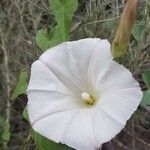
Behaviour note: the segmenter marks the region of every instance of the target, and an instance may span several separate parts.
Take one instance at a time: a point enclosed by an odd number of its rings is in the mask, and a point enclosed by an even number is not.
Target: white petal
[[[32,125],[33,124],[34,124],[40,120],[56,113],[65,111],[74,109],[78,109],[78,108],[83,106],[81,104],[80,106],[80,101],[71,95],[68,95],[56,92],[42,91],[35,91],[37,90],[28,92],[28,99],[29,99],[28,103],[28,107],[29,117]]]
[[[108,68],[108,70],[106,71],[104,76],[98,80],[97,85],[97,86],[99,97],[98,105],[105,111],[117,120],[124,124],[125,124],[127,120],[131,117],[132,114],[136,109],[140,102],[142,98],[142,93],[138,83],[132,76],[132,75],[126,68],[121,65],[116,63],[117,62],[112,62]]]
[[[71,120],[75,117],[79,110],[70,110],[72,111],[67,111],[54,114],[46,117],[40,120],[33,125],[33,129],[37,132],[51,140],[56,142],[59,143],[57,142],[62,142],[63,135],[69,125]]]
[[[98,104],[99,108],[100,108],[106,112],[111,116],[120,122],[120,123],[125,124],[128,119],[130,118],[133,113],[137,108],[142,98],[142,93],[140,87],[135,87],[131,88],[130,86],[130,88],[114,90],[106,92],[101,93],[100,98],[98,102]]]
[[[40,58],[40,60],[44,63],[55,72],[60,76],[62,73],[63,75],[63,79],[62,77],[63,82],[66,82],[64,84],[70,88],[79,89],[83,91],[84,91],[86,86],[85,84],[86,76],[89,64],[93,51],[95,51],[98,46],[99,48],[101,44],[99,44],[101,40],[99,39],[92,39],[88,38],[90,39],[83,39],[78,41],[68,42],[63,43],[57,46],[46,51]],[[70,81],[68,85],[68,80]],[[101,49],[100,52],[101,54]]]
[[[92,110],[90,109],[83,109],[73,118],[64,134],[63,140],[65,144],[66,144],[73,148],[80,150],[94,150],[98,149],[95,145],[93,138],[92,127]]]
[[[107,40],[93,39],[85,39],[77,41],[71,42],[66,42],[48,50],[32,65],[31,77],[28,89],[28,107],[29,117],[33,126],[34,130],[51,140],[64,143],[78,150],[95,150],[99,148],[101,144],[108,141],[116,135],[123,128],[125,124],[137,107],[142,97],[142,94],[138,84],[132,76],[130,72],[122,66],[112,61],[112,57],[110,49],[110,45]],[[90,88],[94,88],[98,94],[98,100],[94,108],[83,108],[81,97],[82,92],[90,92],[86,90],[94,90]]]
[[[124,66],[119,64],[114,61],[112,61],[109,65],[109,66],[103,77],[100,76],[97,81],[96,88],[101,91],[105,91],[117,89],[123,88],[138,87],[139,87],[139,85],[137,81],[133,78],[131,72],[124,67]]]
[[[96,84],[98,99],[97,104],[95,109],[95,113],[93,113],[93,128],[96,141],[97,144],[107,142],[117,134],[124,126],[126,122],[137,108],[142,98],[142,93],[138,83],[132,76],[132,75],[126,68],[121,65],[117,64],[116,62],[112,62],[107,69],[107,70],[103,76],[103,78],[101,75],[97,81],[97,86]]]
[[[55,91],[63,93],[70,93],[69,89],[66,88],[62,83],[58,77],[57,79],[57,76],[44,64],[38,60],[36,61],[32,64],[31,71],[31,76],[29,84],[27,91],[34,90],[49,91],[53,92]]]
[[[99,44],[101,40],[97,38],[87,38],[89,39],[84,39],[68,43],[67,47],[68,47],[69,60],[70,68],[69,68],[74,76],[79,78],[77,78],[79,82],[83,83],[82,86],[83,91],[87,90],[87,74],[89,66],[93,52],[95,51]]]
[[[97,107],[96,107],[93,112],[93,135],[95,142],[99,148],[100,146],[100,145],[109,141],[114,137],[115,137],[115,135],[119,133],[124,126],[124,125],[120,123],[104,111]]]
[[[113,59],[112,56],[110,47],[110,43],[106,40],[99,40],[95,46],[95,48],[92,54],[89,66],[88,73],[88,81],[92,81],[92,85],[93,87],[96,83],[98,77],[102,77],[104,74],[109,64],[112,60]]]

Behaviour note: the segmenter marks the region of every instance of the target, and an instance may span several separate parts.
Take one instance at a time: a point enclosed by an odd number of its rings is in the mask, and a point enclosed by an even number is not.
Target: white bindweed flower
[[[138,83],[132,76],[132,74],[124,67],[113,60],[110,48],[110,43],[106,40],[102,40],[95,38],[90,38],[77,41],[69,42],[65,42],[55,47],[50,49],[43,53],[39,59],[32,64],[31,72],[31,76],[27,92],[28,94],[28,107],[29,117],[34,130],[47,138],[56,142],[64,143],[73,148],[80,150],[96,150],[104,143],[110,140],[123,129],[126,123],[139,104],[142,97],[142,93]]]

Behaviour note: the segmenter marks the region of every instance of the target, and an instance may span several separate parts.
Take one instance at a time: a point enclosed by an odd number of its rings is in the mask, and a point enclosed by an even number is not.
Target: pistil
[[[85,92],[83,92],[81,96],[82,96],[82,98],[85,102],[86,104],[91,106],[92,105],[95,103],[95,97],[90,95],[89,93]]]

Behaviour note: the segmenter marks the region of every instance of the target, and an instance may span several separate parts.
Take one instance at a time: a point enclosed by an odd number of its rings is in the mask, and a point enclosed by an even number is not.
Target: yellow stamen
[[[87,105],[93,105],[95,102],[95,97],[92,96],[85,92],[83,92],[81,96],[82,96],[82,98],[85,102]]]

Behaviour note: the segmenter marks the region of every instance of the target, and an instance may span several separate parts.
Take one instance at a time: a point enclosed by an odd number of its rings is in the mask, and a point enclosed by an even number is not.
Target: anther
[[[83,100],[88,101],[90,99],[90,95],[88,93],[84,92],[83,92],[81,96],[82,96]]]

